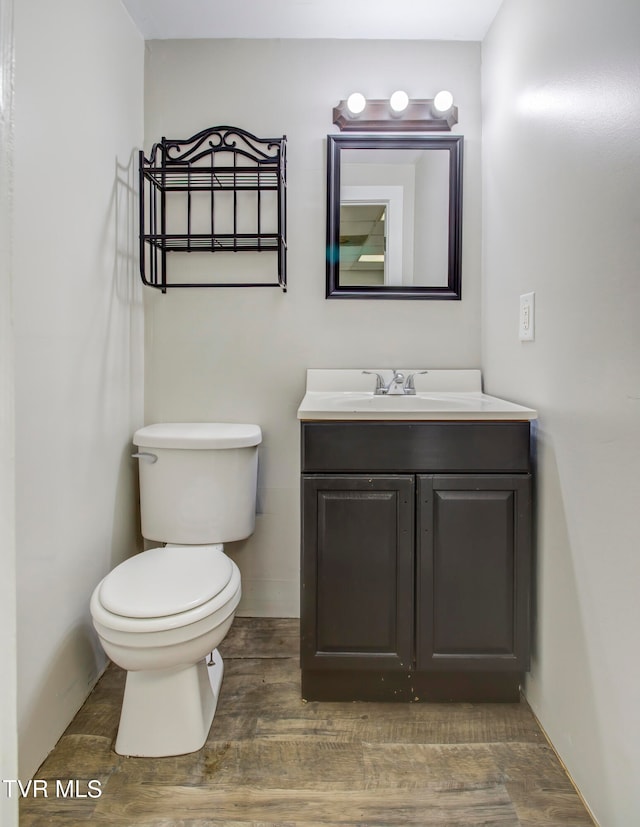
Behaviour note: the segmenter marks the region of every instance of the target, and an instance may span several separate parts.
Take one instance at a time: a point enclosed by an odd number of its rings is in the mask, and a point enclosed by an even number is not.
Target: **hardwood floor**
[[[195,754],[161,759],[125,758],[111,750],[117,729],[125,673],[111,665],[35,777],[47,782],[48,796],[22,798],[20,827],[75,827],[96,825],[166,827],[397,827],[411,825],[446,827],[581,827],[593,824],[526,704],[446,704],[306,703],[301,700],[298,661],[298,622],[294,620],[237,619],[221,649],[225,662],[225,676],[217,712],[205,747]],[[79,797],[55,797],[56,781],[66,788],[67,779],[78,780]],[[101,796],[90,798],[88,785],[89,780],[100,781]]]

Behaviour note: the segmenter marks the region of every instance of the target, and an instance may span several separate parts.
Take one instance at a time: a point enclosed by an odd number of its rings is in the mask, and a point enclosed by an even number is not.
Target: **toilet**
[[[142,537],[159,545],[130,557],[110,572],[96,587],[89,602],[93,623],[104,651],[113,662],[128,671],[115,751],[121,755],[154,757],[184,754],[203,747],[213,720],[223,674],[223,662],[216,648],[228,633],[241,595],[240,571],[225,553],[223,544],[248,537],[254,531],[258,449],[262,436],[258,425],[227,423],[162,423],[143,427],[134,434],[139,468]]]

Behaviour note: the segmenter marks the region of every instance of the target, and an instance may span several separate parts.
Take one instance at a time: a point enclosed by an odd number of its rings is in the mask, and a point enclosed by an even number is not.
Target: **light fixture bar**
[[[341,131],[378,132],[392,131],[397,132],[414,131],[418,132],[441,131],[450,131],[453,125],[458,122],[458,108],[452,105],[448,111],[440,112],[435,108],[433,99],[410,99],[406,109],[399,114],[391,110],[388,100],[382,99],[367,100],[364,110],[358,115],[351,114],[346,100],[342,100],[333,110],[333,122]]]

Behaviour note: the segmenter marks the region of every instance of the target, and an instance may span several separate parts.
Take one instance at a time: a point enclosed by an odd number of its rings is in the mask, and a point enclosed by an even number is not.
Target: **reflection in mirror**
[[[462,139],[458,136],[328,136],[328,239],[327,298],[460,298],[461,182]]]
[[[382,285],[388,282],[389,274],[388,260],[385,255],[386,247],[386,220],[387,204],[373,202],[355,203],[341,199],[340,220],[340,282],[345,285]]]

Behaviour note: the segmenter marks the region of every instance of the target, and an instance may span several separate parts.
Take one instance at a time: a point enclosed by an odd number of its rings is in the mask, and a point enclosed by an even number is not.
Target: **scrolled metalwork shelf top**
[[[200,163],[213,163],[214,156],[221,154],[230,154],[234,159],[234,166],[240,158],[244,164],[262,166],[283,164],[285,156],[286,136],[279,138],[260,138],[240,128],[225,126],[219,126],[206,129],[187,139],[163,139],[153,145],[149,156],[144,162],[151,167],[163,167],[179,164],[187,165],[191,167]]]

